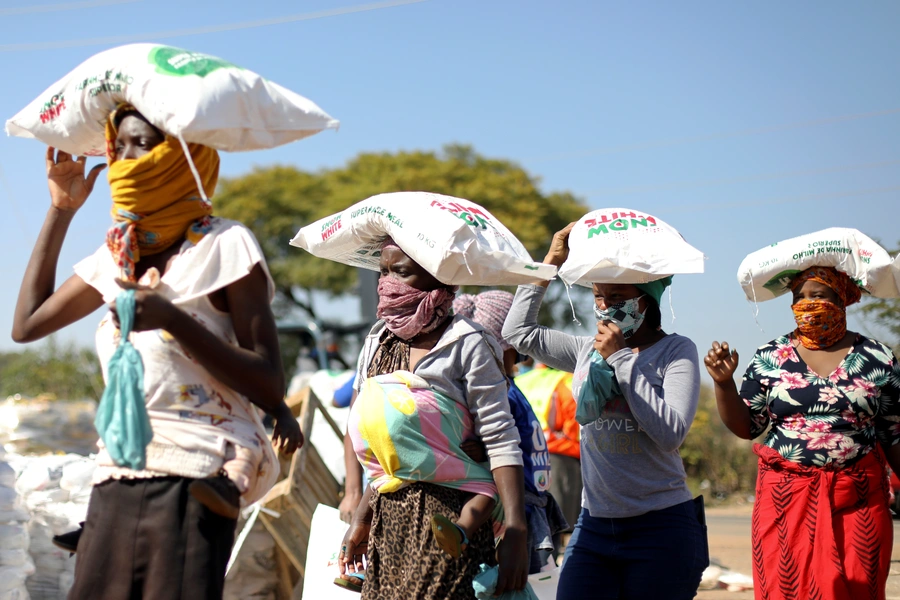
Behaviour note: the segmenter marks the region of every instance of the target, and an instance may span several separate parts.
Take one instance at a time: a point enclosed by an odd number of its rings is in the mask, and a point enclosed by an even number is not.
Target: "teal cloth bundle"
[[[599,419],[605,406],[609,399],[622,394],[616,379],[614,370],[597,351],[593,350],[590,355],[588,376],[582,385],[576,404],[576,421],[582,425],[587,425]]]
[[[129,340],[135,317],[135,291],[125,289],[117,296],[116,307],[120,328],[120,342],[109,362],[107,370],[107,382],[95,420],[95,426],[111,458],[117,465],[136,470],[144,470],[146,462],[146,447],[151,441],[153,434],[146,409],[143,388],[144,371],[141,356]]]
[[[485,564],[480,564],[480,573],[474,577],[472,584],[477,600],[539,600],[528,582],[522,591],[508,591],[499,596],[494,595],[497,583],[499,572],[499,568],[496,566],[490,567]]]

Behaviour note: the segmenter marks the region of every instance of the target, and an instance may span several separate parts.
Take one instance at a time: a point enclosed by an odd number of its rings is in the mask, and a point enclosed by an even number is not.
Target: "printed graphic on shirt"
[[[533,479],[535,488],[540,492],[549,490],[550,486],[550,472],[549,453],[547,449],[547,444],[539,422],[536,418],[531,421],[532,431],[532,446],[533,450],[531,454],[533,471]]]
[[[223,398],[221,394],[215,390],[198,384],[184,385],[179,387],[178,404],[172,407],[178,410],[179,417],[192,420],[207,422],[215,426],[220,426],[231,421],[229,416],[233,414],[233,409],[231,404]]]
[[[612,454],[639,454],[643,452],[641,448],[640,437],[641,428],[633,417],[630,409],[624,397],[620,396],[610,400],[604,408],[601,418],[585,427],[593,431],[588,442],[597,452]]]
[[[510,386],[508,395],[509,405],[520,439],[519,447],[522,453],[524,481],[526,490],[535,494],[543,492],[549,489],[550,481],[550,472],[549,453],[546,440],[538,418],[535,414],[528,401],[513,380],[510,380]]]

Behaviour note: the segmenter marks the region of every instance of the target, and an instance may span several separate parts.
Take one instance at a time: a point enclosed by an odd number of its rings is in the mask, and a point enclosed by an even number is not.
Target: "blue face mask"
[[[595,304],[594,309],[595,315],[598,321],[607,321],[616,324],[622,332],[625,339],[632,337],[642,324],[645,316],[639,309],[639,301],[643,296],[622,301],[610,306],[605,310],[599,309]]]

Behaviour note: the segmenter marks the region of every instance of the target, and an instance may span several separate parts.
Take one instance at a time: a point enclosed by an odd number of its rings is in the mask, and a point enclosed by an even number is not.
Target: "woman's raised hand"
[[[568,238],[576,222],[572,222],[561,230],[555,233],[551,242],[551,245],[545,257],[543,263],[552,264],[558,267],[564,263],[568,256],[569,251]]]
[[[628,347],[627,343],[621,330],[618,326],[612,322],[597,322],[597,328],[598,332],[594,339],[593,348],[606,360],[617,351]]]
[[[714,341],[711,348],[704,359],[704,362],[711,377],[718,385],[733,380],[734,373],[737,367],[739,358],[737,351],[730,349],[728,343],[724,341],[721,345],[716,341]]]
[[[48,183],[52,206],[58,209],[68,211],[76,211],[82,206],[93,189],[97,178],[106,165],[101,164],[92,168],[89,173],[85,176],[86,157],[81,157],[74,161],[69,154],[62,151],[57,151],[52,147],[48,147],[46,155],[46,164]]]

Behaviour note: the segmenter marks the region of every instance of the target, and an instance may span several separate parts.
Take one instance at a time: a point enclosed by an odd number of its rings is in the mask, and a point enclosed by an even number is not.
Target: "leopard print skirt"
[[[362,594],[363,600],[476,600],[471,581],[479,572],[480,563],[496,564],[493,542],[492,524],[490,520],[480,528],[460,557],[455,560],[442,551],[434,539],[431,529],[431,517],[438,512],[455,521],[470,494],[429,483],[416,483],[390,494],[374,493],[370,502],[373,512],[368,548],[368,564]]]

